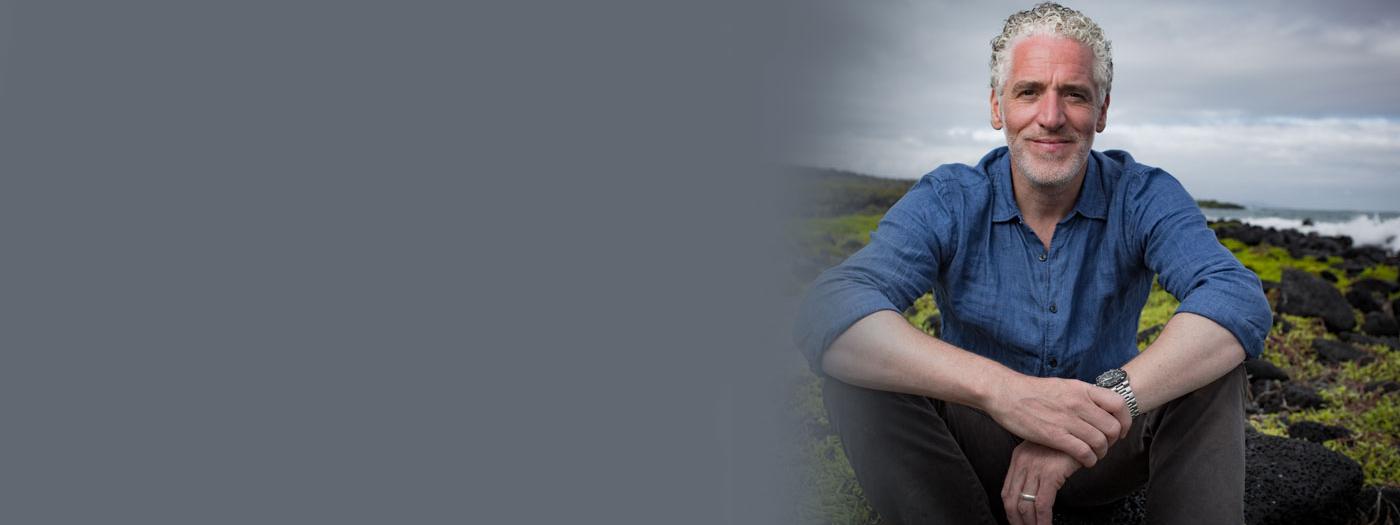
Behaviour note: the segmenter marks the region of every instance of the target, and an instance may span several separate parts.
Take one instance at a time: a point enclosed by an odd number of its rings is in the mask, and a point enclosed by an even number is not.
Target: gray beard
[[[1024,161],[1024,157],[1029,154],[1025,152],[1018,152],[1012,149],[1012,160],[1018,172],[1033,186],[1050,190],[1060,189],[1071,185],[1077,175],[1083,172],[1087,163],[1088,151],[1073,164],[1065,174],[1060,173],[1048,174],[1057,176],[1045,177],[1046,174],[1033,169]]]

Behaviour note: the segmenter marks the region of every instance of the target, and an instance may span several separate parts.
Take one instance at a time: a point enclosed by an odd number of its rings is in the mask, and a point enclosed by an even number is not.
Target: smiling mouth
[[[1067,154],[1073,149],[1073,141],[1057,138],[1049,138],[1045,139],[1031,139],[1027,141],[1031,143],[1031,148],[1043,154],[1055,155],[1056,156]]]

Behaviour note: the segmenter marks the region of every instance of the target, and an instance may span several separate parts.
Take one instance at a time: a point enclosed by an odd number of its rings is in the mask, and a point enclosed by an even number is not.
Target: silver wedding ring
[[[1032,502],[1035,502],[1037,498],[1035,495],[1026,493],[1021,493],[1019,496],[1021,500]]]

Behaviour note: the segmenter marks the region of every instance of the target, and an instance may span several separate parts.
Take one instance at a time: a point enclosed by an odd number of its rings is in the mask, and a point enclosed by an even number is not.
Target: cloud
[[[1400,122],[1383,118],[1321,118],[1272,117],[1255,120],[1236,119],[1216,119],[1190,123],[1163,124],[1152,123],[1114,125],[1106,129],[1099,142],[1127,149],[1145,150],[1166,156],[1189,155],[1212,155],[1249,156],[1262,163],[1297,165],[1316,164],[1362,158],[1390,158],[1400,151]]]
[[[1392,176],[1400,165],[1400,121],[1384,118],[1324,118],[1268,117],[1255,119],[1238,118],[1204,119],[1195,122],[1111,124],[1096,142],[1097,149],[1122,149],[1132,152],[1137,160],[1164,168],[1178,178],[1194,195],[1206,197],[1303,208],[1396,210],[1395,198],[1400,195],[1400,178]]]
[[[1400,72],[1400,8],[1387,2],[1318,3],[1261,0],[1224,4],[1200,1],[1150,5],[1084,1],[1073,5],[1098,20],[1113,41],[1116,73],[1108,128],[1095,147],[1128,149],[1139,160],[1167,168],[1199,195],[1301,207],[1341,207],[1353,209],[1400,209],[1400,153]],[[948,2],[871,4],[820,1],[802,4],[775,62],[782,103],[772,116],[785,160],[897,177],[916,177],[945,162],[972,163],[1005,140],[987,123],[989,41],[1007,15],[1026,6],[1019,3],[979,3],[969,6]]]

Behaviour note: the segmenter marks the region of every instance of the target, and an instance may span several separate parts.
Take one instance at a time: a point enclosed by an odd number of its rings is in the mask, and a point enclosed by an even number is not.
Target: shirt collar
[[[1021,220],[1021,214],[1015,200],[1011,178],[1010,157],[1008,148],[1004,146],[990,152],[982,161],[990,174],[994,193],[993,222],[1004,222],[1014,219]],[[1099,153],[1091,151],[1087,160],[1086,172],[1076,204],[1070,215],[1077,213],[1086,217],[1098,219],[1106,219],[1107,203],[1102,177],[1101,161],[1098,157]]]

